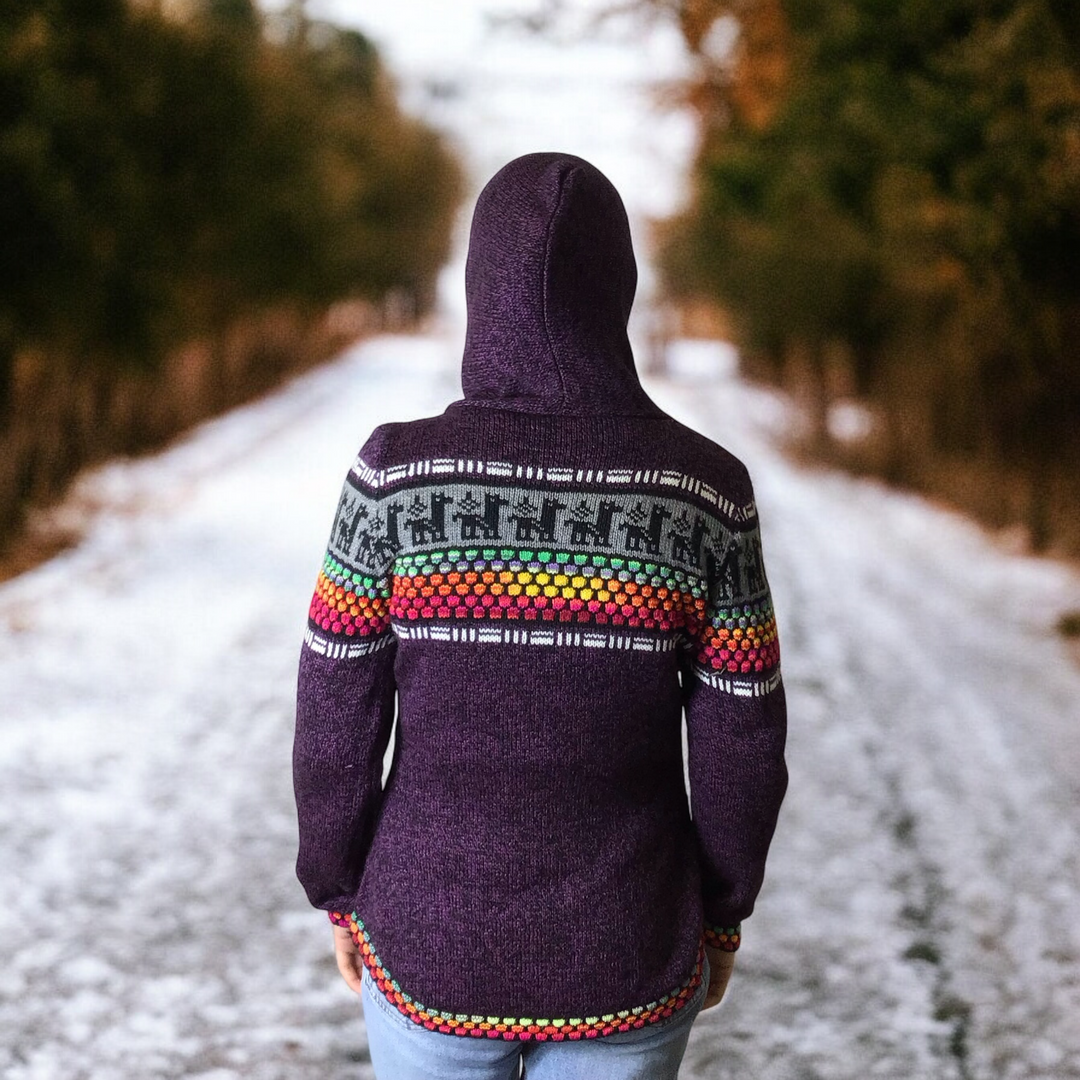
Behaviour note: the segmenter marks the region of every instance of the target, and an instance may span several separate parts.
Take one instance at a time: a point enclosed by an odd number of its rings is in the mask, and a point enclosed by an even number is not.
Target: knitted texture
[[[474,214],[466,276],[470,319],[462,365],[463,396],[436,416],[379,425],[363,444],[344,482],[311,604],[300,660],[293,763],[300,836],[297,873],[311,903],[351,932],[378,987],[402,1014],[434,1031],[503,1039],[591,1038],[663,1021],[689,1000],[700,982],[704,944],[735,950],[757,897],[787,778],[783,753],[787,718],[776,625],[750,477],[737,457],[659,410],[639,384],[625,333],[636,277],[625,212],[614,188],[592,165],[568,154],[532,154],[511,162],[483,189]],[[380,779],[397,707],[394,753],[384,789]],[[681,723],[686,716],[690,797],[684,784]]]

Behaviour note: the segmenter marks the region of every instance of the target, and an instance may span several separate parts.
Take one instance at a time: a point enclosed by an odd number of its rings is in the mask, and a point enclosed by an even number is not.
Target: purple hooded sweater
[[[311,903],[351,931],[379,988],[405,1017],[446,1034],[513,1039],[591,1038],[663,1021],[691,999],[702,978],[704,943],[734,950],[758,893],[787,778],[784,757],[786,714],[777,636],[750,478],[743,464],[721,446],[663,413],[640,386],[626,330],[637,278],[626,212],[614,186],[589,162],[568,154],[534,153],[510,161],[483,188],[473,216],[466,272],[468,323],[462,365],[463,396],[434,417],[380,424],[363,444],[343,484],[301,651],[293,764],[299,827],[297,874]],[[396,715],[398,728],[386,787],[381,767]],[[681,717],[686,710],[690,803],[683,774]]]

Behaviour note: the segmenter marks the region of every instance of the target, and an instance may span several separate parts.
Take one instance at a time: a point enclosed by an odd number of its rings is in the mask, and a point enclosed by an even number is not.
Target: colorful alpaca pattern
[[[369,932],[356,912],[348,914],[332,911],[327,913],[332,922],[349,930],[365,964],[379,990],[402,1015],[429,1030],[462,1036],[523,1040],[554,1041],[588,1039],[644,1027],[668,1018],[692,999],[703,978],[704,940],[700,943],[694,969],[683,984],[655,1001],[601,1016],[570,1018],[528,1018],[454,1014],[420,1003],[403,991],[376,953]]]
[[[359,458],[343,487],[324,564],[310,607],[307,644],[326,656],[360,655],[382,635],[457,640],[456,628],[476,628],[468,640],[687,650],[695,676],[733,694],[760,695],[775,687],[779,676],[779,651],[773,607],[763,571],[754,506],[736,507],[694,478],[667,471],[543,469],[503,463],[423,462],[375,472]],[[461,479],[468,463],[483,480]],[[555,628],[581,630],[579,635],[553,634]]]

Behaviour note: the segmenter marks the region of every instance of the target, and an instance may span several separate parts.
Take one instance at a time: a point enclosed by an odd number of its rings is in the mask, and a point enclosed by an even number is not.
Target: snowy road
[[[341,480],[360,439],[378,422],[433,413],[457,394],[458,330],[443,337],[376,339],[274,396],[207,425],[164,455],[88,476],[72,500],[103,505],[82,545],[0,588],[0,791],[0,1074],[7,1080],[155,1079],[368,1080],[362,1011],[333,966],[329,926],[308,905],[293,875],[295,824],[290,778],[293,679],[306,607]],[[705,392],[690,378],[646,381],[659,404],[744,456],[756,481],[767,563],[777,606],[791,719],[791,783],[758,910],[749,922],[729,1000],[694,1024],[683,1076],[767,1080],[866,1077],[1055,1080],[1080,1076],[1079,672],[1052,632],[1059,611],[1080,607],[1080,577],[1056,565],[1005,554],[972,527],[915,499],[831,473],[794,469],[771,446],[786,417],[774,397],[726,375]]]
[[[439,336],[375,341],[268,399],[209,424],[165,455],[88,476],[69,506],[99,508],[83,544],[0,589],[0,1075],[9,1080],[370,1080],[360,1005],[336,973],[327,921],[309,907],[293,874],[296,834],[290,770],[294,674],[307,606],[343,475],[361,439],[379,422],[438,412],[457,392],[460,325]],[[645,383],[659,404],[745,457],[756,483],[791,714],[790,785],[758,910],[749,921],[729,1000],[695,1022],[682,1076],[727,1080],[1066,1080],[1080,1076],[1080,671],[1052,630],[1061,610],[1080,609],[1080,576],[1052,564],[1006,555],[957,518],[867,482],[790,467],[771,447],[786,415],[771,396],[727,377],[705,392],[695,380]],[[673,77],[680,65],[670,31],[636,35],[625,49],[583,42],[540,56],[529,42],[483,40],[476,27],[487,0],[435,5],[404,2],[362,7],[416,99],[456,132],[480,180],[515,154],[542,148],[583,153],[612,176],[634,218],[674,207],[691,143],[685,117],[655,118],[637,90],[642,72]],[[346,17],[358,5],[324,0],[311,6]],[[449,292],[460,293],[460,262],[448,275]]]

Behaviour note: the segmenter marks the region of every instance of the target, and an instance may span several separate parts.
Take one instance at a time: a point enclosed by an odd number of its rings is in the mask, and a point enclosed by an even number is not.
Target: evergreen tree
[[[878,406],[891,432],[893,476],[919,481],[932,460],[979,460],[1002,470],[1023,469],[1031,479],[1033,537],[1046,540],[1045,506],[1039,506],[1050,473],[1080,466],[1080,50],[1076,6],[1059,0],[755,0],[737,7],[718,0],[697,0],[695,30],[686,37],[703,68],[696,90],[702,129],[692,204],[663,230],[662,271],[673,296],[710,296],[730,311],[744,350],[759,369],[781,374],[795,362],[817,387],[820,419],[828,400],[830,357],[846,356],[849,384]],[[738,18],[741,32],[730,55],[710,58],[702,45],[716,19]]]
[[[173,6],[123,0],[0,0],[0,317],[0,533],[11,528],[26,497],[54,492],[83,462],[112,450],[141,447],[174,431],[179,417],[193,418],[177,367],[162,364],[198,349],[199,409],[221,408],[267,385],[303,357],[284,357],[280,346],[247,349],[263,370],[234,370],[227,345],[232,331],[279,313],[294,326],[317,327],[319,315],[340,300],[382,301],[403,294],[419,314],[432,302],[437,273],[449,252],[454,214],[463,187],[460,167],[439,135],[402,111],[376,50],[362,34],[310,21],[296,4],[305,31],[279,41],[252,0],[191,0],[183,17],[167,17]],[[158,398],[171,392],[183,401],[160,407]]]

